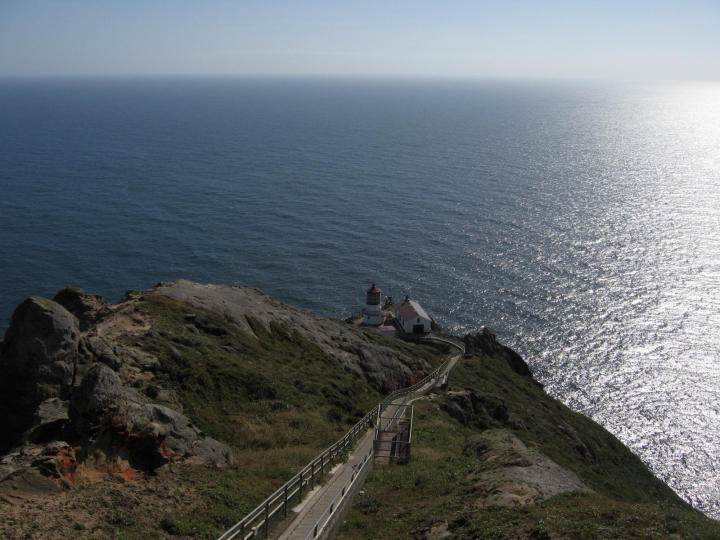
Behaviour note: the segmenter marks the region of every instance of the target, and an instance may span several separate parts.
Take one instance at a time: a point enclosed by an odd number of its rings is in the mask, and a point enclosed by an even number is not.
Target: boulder
[[[86,339],[86,348],[92,353],[94,360],[102,363],[114,370],[118,370],[120,367],[122,362],[115,353],[114,348],[103,338],[95,336],[91,336]]]
[[[49,398],[64,397],[74,381],[78,357],[79,327],[77,319],[61,305],[51,300],[38,297],[30,297],[21,303],[14,312],[0,351],[0,424],[0,445],[3,449],[11,447],[23,431],[29,427],[39,403]]]
[[[64,438],[65,430],[69,420],[68,411],[68,402],[54,397],[45,400],[39,404],[36,410],[29,430],[26,436],[29,441],[33,443],[42,443],[53,440],[58,440]]]

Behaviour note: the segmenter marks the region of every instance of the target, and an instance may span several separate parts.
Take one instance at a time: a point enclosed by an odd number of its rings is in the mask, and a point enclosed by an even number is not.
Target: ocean
[[[720,83],[608,83],[583,81],[245,78],[73,78],[65,79],[0,79],[0,332],[6,331],[13,308],[27,295],[51,296],[69,283],[117,302],[126,289],[140,289],[180,277],[203,282],[252,285],[283,301],[339,319],[360,311],[364,289],[375,281],[388,295],[417,299],[444,329],[460,335],[488,327],[524,357],[549,393],[602,424],[639,455],[654,472],[694,506],[714,517],[720,517]]]

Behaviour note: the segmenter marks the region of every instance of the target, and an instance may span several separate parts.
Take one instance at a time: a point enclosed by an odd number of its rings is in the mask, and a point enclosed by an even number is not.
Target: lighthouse
[[[371,287],[366,292],[366,302],[363,311],[363,324],[368,325],[375,326],[382,325],[384,318],[382,314],[381,299],[382,290],[373,283]]]

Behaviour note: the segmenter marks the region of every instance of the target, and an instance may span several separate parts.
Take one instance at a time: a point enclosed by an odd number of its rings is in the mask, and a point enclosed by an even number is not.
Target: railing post
[[[266,501],[265,506],[265,537],[267,538],[269,535],[269,502]]]
[[[287,518],[288,512],[288,488],[287,484],[285,484],[284,491],[284,517]]]
[[[245,540],[245,524],[244,521],[241,525],[241,540]]]
[[[314,474],[315,476],[314,465],[315,461],[314,460],[311,464],[311,489],[314,489],[315,485],[315,481]]]

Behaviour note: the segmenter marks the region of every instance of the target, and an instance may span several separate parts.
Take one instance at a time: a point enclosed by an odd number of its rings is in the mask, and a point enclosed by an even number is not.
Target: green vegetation
[[[451,389],[464,388],[473,389],[494,400],[502,402],[507,409],[507,420],[497,420],[482,414],[470,418],[469,425],[477,429],[496,427],[509,428],[529,447],[535,448],[562,466],[574,471],[591,489],[622,501],[658,502],[685,505],[670,488],[655,477],[633,453],[612,435],[592,420],[571,410],[560,402],[548,396],[534,380],[517,375],[501,358],[475,358],[460,363],[450,379]]]
[[[240,519],[337,439],[382,399],[382,395],[368,384],[343,370],[339,363],[302,336],[275,325],[268,329],[253,319],[248,320],[257,338],[245,334],[229,319],[218,313],[201,309],[162,296],[146,294],[138,306],[138,311],[151,321],[152,330],[145,335],[127,338],[127,342],[155,355],[161,362],[155,378],[139,390],[154,399],[164,388],[171,388],[176,394],[186,415],[207,434],[232,446],[236,461],[234,466],[224,469],[198,468],[172,472],[198,487],[185,493],[183,497],[192,500],[185,511],[174,511],[154,517],[164,535],[212,539]],[[367,331],[368,340],[383,339],[383,343],[437,364],[440,356],[431,349],[392,341]],[[120,535],[134,533],[136,527],[113,515],[113,528]],[[149,514],[142,521],[153,519]]]
[[[720,524],[692,509],[649,472],[642,462],[614,437],[594,422],[572,411],[547,395],[531,378],[517,375],[501,357],[475,357],[461,360],[451,376],[450,390],[471,390],[481,407],[470,407],[463,416],[456,413],[451,395],[435,394],[432,399],[416,403],[411,463],[404,466],[378,467],[374,469],[348,515],[338,538],[377,538],[380,531],[384,539],[435,538],[446,532],[452,538],[662,538],[675,535],[700,538],[720,538]],[[497,470],[498,463],[481,463],[475,448],[479,433],[488,429],[503,429],[515,434],[531,451],[539,451],[560,465],[575,472],[594,493],[564,492],[536,505],[492,508],[483,504],[485,492],[479,487],[483,471]],[[513,464],[514,456],[500,456],[504,464]]]
[[[147,295],[138,308],[153,320],[153,331],[140,338],[138,343],[143,349],[156,355],[161,361],[162,368],[156,383],[174,388],[180,398],[185,413],[202,429],[211,436],[241,449],[268,449],[282,447],[312,445],[319,448],[326,446],[343,434],[346,429],[358,420],[381,398],[380,394],[342,369],[336,360],[329,358],[315,345],[296,333],[290,334],[277,325],[269,331],[262,325],[250,319],[251,326],[258,339],[244,334],[217,313],[192,308],[192,326],[198,329],[197,333],[190,331],[185,315],[191,311],[188,306],[161,296]]]

